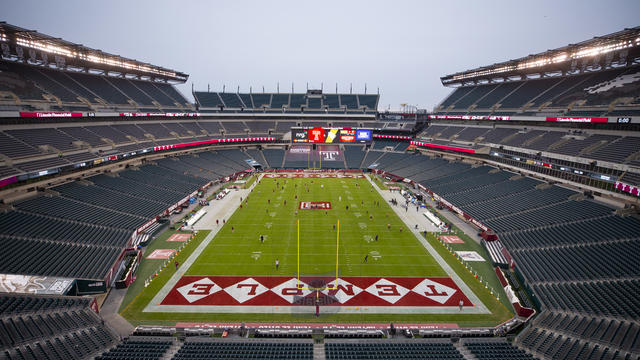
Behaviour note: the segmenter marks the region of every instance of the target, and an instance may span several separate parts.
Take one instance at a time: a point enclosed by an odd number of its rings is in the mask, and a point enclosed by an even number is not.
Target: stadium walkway
[[[448,222],[454,225],[460,229],[467,235],[472,239],[479,244],[481,243],[481,238],[478,236],[477,231],[473,226],[461,219],[457,216],[451,211],[447,210],[437,210],[438,214],[446,218]],[[432,201],[430,197],[427,195],[424,197],[428,200],[426,202],[435,209],[437,205],[437,201]]]

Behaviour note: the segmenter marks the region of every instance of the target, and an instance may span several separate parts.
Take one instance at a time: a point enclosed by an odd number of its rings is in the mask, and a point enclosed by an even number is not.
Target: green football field
[[[436,261],[366,178],[272,178],[264,176],[236,210],[228,209],[232,215],[223,224],[209,226],[218,232],[198,256],[188,269],[181,269],[188,276],[264,276],[293,277],[297,275],[328,278],[336,275],[336,258],[338,277],[450,277]],[[164,312],[149,312],[144,309],[159,304],[152,301],[176,271],[174,266],[166,266],[159,273],[155,270],[164,260],[143,259],[139,272],[140,277],[144,279],[151,274],[152,281],[145,287],[137,280],[130,288],[121,307],[121,314],[133,324],[173,325],[177,322],[221,322],[232,321],[293,322],[387,322],[455,323],[461,326],[492,326],[511,318],[512,310],[501,288],[494,294],[482,283],[430,233],[425,238],[491,313],[419,314],[329,314],[320,318],[292,314],[264,313],[220,313],[204,311],[169,310]],[[211,232],[202,229],[179,253],[173,261],[183,264]],[[168,230],[146,249],[145,257],[154,249],[175,248],[178,244],[166,240],[176,230]],[[474,264],[474,272],[491,281],[491,289],[498,289],[493,269],[489,263]],[[459,232],[465,243],[455,245],[456,250],[475,250],[487,257],[482,247],[469,237]],[[299,210],[299,202],[329,202],[332,209]],[[233,209],[241,203],[235,193],[237,203],[231,205]],[[279,259],[279,269],[275,267],[275,259]]]
[[[255,187],[248,199],[243,199],[243,206],[236,211],[212,242],[189,269],[185,275],[276,275],[295,276],[298,272],[298,254],[300,275],[336,275],[336,252],[339,276],[442,276],[447,275],[378,193],[366,179],[304,178],[263,178]],[[330,202],[332,209],[298,210],[300,201],[317,202]],[[276,258],[280,262],[279,270],[274,269]],[[299,248],[298,243],[298,221],[299,225]],[[366,264],[363,258],[368,255]],[[262,234],[264,241],[259,240]]]

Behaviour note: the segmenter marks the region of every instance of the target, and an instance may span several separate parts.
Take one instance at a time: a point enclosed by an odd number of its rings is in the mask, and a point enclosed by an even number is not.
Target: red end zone
[[[302,210],[327,210],[332,209],[331,204],[330,202],[305,202],[301,201],[300,203],[299,201],[299,209]]]
[[[329,178],[352,179],[362,179],[366,177],[361,174],[356,174],[334,173],[268,173],[263,175],[266,178]]]
[[[309,284],[326,284],[319,294],[320,304],[324,306],[435,306],[459,306],[461,300],[465,306],[474,306],[451,279],[438,277],[433,278],[395,277],[382,278],[368,277],[349,277],[339,278],[336,285],[336,278],[301,278],[299,283],[295,277],[267,277],[183,276],[159,305],[245,305],[270,306],[315,305],[316,292],[311,290]]]
[[[192,328],[215,329],[239,329],[244,326],[246,328],[290,329],[300,330],[307,329],[333,329],[337,330],[370,329],[381,329],[379,330],[389,329],[390,323],[344,323],[340,324],[326,323],[234,323],[206,323],[184,322],[177,322],[175,327]],[[447,329],[456,329],[460,327],[455,323],[429,323],[425,324],[413,323],[394,323],[395,329],[413,329],[424,330]]]

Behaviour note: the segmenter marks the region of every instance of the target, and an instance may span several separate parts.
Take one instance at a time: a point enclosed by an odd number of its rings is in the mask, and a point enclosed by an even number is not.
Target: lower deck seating
[[[99,352],[114,344],[116,337],[104,324],[100,317],[89,308],[89,301],[81,298],[54,296],[20,295],[6,295],[0,295],[0,304],[6,305],[5,309],[15,306],[14,310],[20,310],[20,312],[3,311],[0,320],[0,359],[80,359]]]
[[[507,360],[522,360],[533,359],[534,357],[523,350],[506,341],[486,341],[466,340],[463,345],[469,349],[475,358],[479,360],[492,360],[496,359]]]
[[[180,348],[174,357],[175,360],[198,359],[298,359],[302,360],[309,359],[313,359],[313,345],[311,341],[303,342],[254,342],[248,341],[238,342],[188,341]]]
[[[395,360],[406,359],[463,359],[463,357],[451,342],[394,342],[383,341],[379,342],[355,342],[345,343],[333,342],[325,343],[326,360],[357,359]]]
[[[133,337],[124,340],[115,347],[95,358],[97,360],[122,360],[126,359],[137,360],[157,360],[162,359],[164,355],[173,343],[173,341],[169,339],[150,339],[143,337]]]

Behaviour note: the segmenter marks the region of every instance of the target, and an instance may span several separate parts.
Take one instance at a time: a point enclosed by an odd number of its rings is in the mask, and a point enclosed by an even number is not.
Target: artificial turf
[[[448,276],[379,194],[367,179],[335,178],[271,178],[263,177],[225,224],[220,223],[218,233],[186,272],[186,275],[296,276],[298,272],[298,220],[300,224],[300,275],[305,276],[333,276],[336,272],[336,245],[339,219],[338,276],[414,276],[425,277]],[[290,322],[452,322],[462,326],[492,326],[510,318],[513,314],[499,301],[463,266],[436,241],[434,234],[428,234],[427,239],[490,310],[491,314],[331,314],[320,318],[287,314],[145,313],[144,308],[175,272],[172,266],[166,267],[148,287],[127,296],[132,302],[123,303],[121,314],[133,324],[172,325],[179,321],[212,322],[237,321]],[[209,232],[203,230],[180,254],[178,259],[182,264]],[[302,201],[331,202],[331,209],[301,210],[298,205]],[[491,266],[482,276],[491,276]],[[276,271],[275,264],[277,258],[281,264]],[[260,242],[260,235],[264,236],[264,242]],[[368,262],[363,261],[368,254]]]
[[[336,274],[336,249],[339,235],[338,262],[338,273],[342,276],[443,276],[447,275],[366,179],[278,178],[263,178],[222,229],[189,269],[186,275],[265,275],[296,276],[298,271],[298,220],[299,226],[300,275],[317,275]],[[300,210],[298,204],[303,201],[331,203],[332,209]],[[276,258],[280,262],[279,270],[274,269]],[[264,242],[259,241],[262,234]]]

